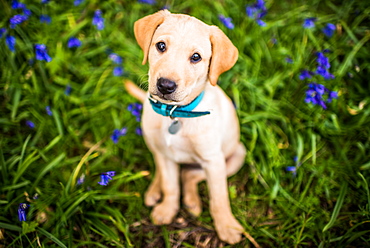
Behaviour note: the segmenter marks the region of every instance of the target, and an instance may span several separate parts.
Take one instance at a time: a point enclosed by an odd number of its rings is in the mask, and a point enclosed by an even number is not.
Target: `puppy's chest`
[[[169,122],[164,124],[160,130],[160,132],[151,133],[157,137],[153,137],[156,142],[157,147],[164,155],[177,163],[194,163],[198,160],[195,152],[193,143],[187,134],[186,134],[190,127],[182,122],[181,127],[176,134],[171,134],[169,130],[171,123]]]

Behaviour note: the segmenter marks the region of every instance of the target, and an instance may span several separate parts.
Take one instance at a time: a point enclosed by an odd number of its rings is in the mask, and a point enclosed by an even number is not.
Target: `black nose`
[[[166,94],[170,94],[174,92],[175,91],[177,87],[176,83],[170,80],[163,78],[159,78],[157,82],[157,87],[160,92],[164,95]]]

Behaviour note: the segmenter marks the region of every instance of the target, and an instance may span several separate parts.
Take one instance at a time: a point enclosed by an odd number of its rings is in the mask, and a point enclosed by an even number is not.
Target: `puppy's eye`
[[[200,61],[201,61],[202,58],[201,58],[200,54],[196,53],[195,53],[191,56],[190,60],[192,63],[196,63]]]
[[[166,44],[163,42],[158,42],[157,44],[156,42],[156,47],[158,51],[162,52],[162,53],[166,51]]]

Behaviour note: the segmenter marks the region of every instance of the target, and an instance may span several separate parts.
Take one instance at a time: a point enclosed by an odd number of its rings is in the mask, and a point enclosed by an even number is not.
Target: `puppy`
[[[218,76],[228,70],[234,65],[238,57],[238,50],[221,30],[215,26],[210,26],[191,16],[180,14],[172,14],[166,9],[145,17],[135,22],[134,29],[135,37],[144,54],[143,65],[149,60],[149,86],[147,94],[131,82],[125,82],[128,92],[143,102],[142,128],[146,144],[152,153],[156,164],[156,173],[145,196],[145,205],[154,207],[151,214],[152,221],[156,224],[170,224],[179,210],[180,194],[180,175],[179,164],[199,164],[202,169],[182,169],[181,176],[183,187],[183,203],[190,213],[198,216],[202,210],[201,202],[197,188],[198,183],[203,180],[207,182],[210,198],[210,211],[219,238],[228,243],[233,244],[240,241],[243,228],[232,214],[229,201],[227,182],[227,177],[237,172],[244,163],[246,149],[240,141],[240,135],[238,119],[233,105],[231,101],[217,84]]]

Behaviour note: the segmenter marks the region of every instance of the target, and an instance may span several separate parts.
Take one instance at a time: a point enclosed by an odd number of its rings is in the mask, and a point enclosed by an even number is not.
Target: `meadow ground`
[[[235,247],[370,247],[370,195],[369,191],[370,159],[370,53],[370,8],[367,1],[318,1],[251,1],[231,0],[179,1],[145,0],[71,1],[24,0],[20,2],[0,0],[0,93],[0,247],[227,247],[216,238],[208,208],[207,184],[201,183],[199,187],[205,210],[199,218],[193,218],[182,209],[172,225],[155,227],[149,219],[150,209],[144,206],[143,195],[154,172],[153,160],[142,139],[140,127],[140,105],[125,91],[122,81],[126,78],[146,87],[148,66],[141,65],[143,55],[134,38],[133,22],[164,7],[173,12],[190,14],[209,24],[217,25],[225,32],[239,50],[239,61],[230,71],[221,76],[219,84],[235,102],[240,120],[242,141],[249,150],[244,167],[228,181],[233,212],[249,236]]]

